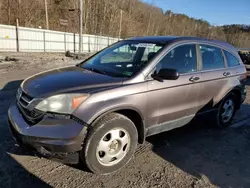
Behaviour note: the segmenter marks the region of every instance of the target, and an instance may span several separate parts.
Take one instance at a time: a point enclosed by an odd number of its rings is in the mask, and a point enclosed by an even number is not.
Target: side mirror
[[[157,74],[155,73],[150,76],[156,80],[160,81],[167,80],[177,80],[179,78],[179,74],[176,69],[160,69],[158,73]]]

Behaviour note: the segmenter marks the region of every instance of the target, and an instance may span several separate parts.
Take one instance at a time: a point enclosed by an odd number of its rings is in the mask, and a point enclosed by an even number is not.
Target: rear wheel
[[[115,171],[119,169],[127,163],[131,158],[137,146],[138,138],[137,130],[133,122],[125,116],[116,113],[112,113],[103,117],[93,124],[92,128],[89,132],[82,151],[81,154],[81,159],[84,160],[89,169],[93,172],[99,174],[107,174]]]
[[[222,128],[226,128],[229,127],[234,117],[236,110],[236,101],[237,103],[236,96],[233,94],[229,94],[221,103],[218,109],[218,110],[217,114],[216,119],[218,126]]]

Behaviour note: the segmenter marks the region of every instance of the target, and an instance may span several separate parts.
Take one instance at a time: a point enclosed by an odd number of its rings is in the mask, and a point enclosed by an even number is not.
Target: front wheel
[[[216,118],[218,126],[222,128],[226,128],[230,126],[231,123],[236,112],[236,96],[233,94],[231,94],[226,97],[225,98],[220,105],[218,109],[217,116],[217,118]]]
[[[137,146],[138,138],[137,130],[133,122],[125,116],[117,113],[111,113],[101,118],[96,122],[93,125],[89,132],[83,148],[80,154],[81,158],[92,172],[99,174],[107,174],[115,171],[119,169],[127,163],[131,158]]]

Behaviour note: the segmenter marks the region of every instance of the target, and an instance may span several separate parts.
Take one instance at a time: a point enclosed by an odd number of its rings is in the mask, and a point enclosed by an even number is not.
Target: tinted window
[[[213,46],[205,45],[200,45],[200,47],[202,58],[203,66],[203,70],[207,70],[223,68],[225,67],[224,62],[224,60],[221,49]]]
[[[230,53],[226,51],[224,51],[224,55],[225,54],[228,66],[229,67],[233,67],[241,64],[240,63],[239,61],[235,56]]]
[[[177,47],[169,52],[158,64],[156,68],[157,69],[157,73],[160,69],[168,68],[175,69],[180,73],[184,73],[195,72],[197,69],[197,65],[196,46],[193,44],[189,45],[184,45]]]

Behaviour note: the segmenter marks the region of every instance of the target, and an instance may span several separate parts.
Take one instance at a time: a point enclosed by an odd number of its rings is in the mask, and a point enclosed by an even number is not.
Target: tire
[[[232,121],[234,117],[236,112],[237,100],[236,96],[233,94],[228,94],[223,100],[219,106],[218,109],[216,116],[216,124],[221,128],[228,128],[231,124]],[[230,111],[228,107],[228,111],[224,110],[227,108],[224,108],[230,104],[231,106]]]
[[[91,127],[88,133],[82,150],[80,153],[80,158],[87,166],[91,171],[97,174],[108,174],[116,171],[128,163],[134,153],[137,146],[138,140],[138,135],[137,130],[133,122],[127,117],[117,113],[111,113],[106,115],[95,122]]]

